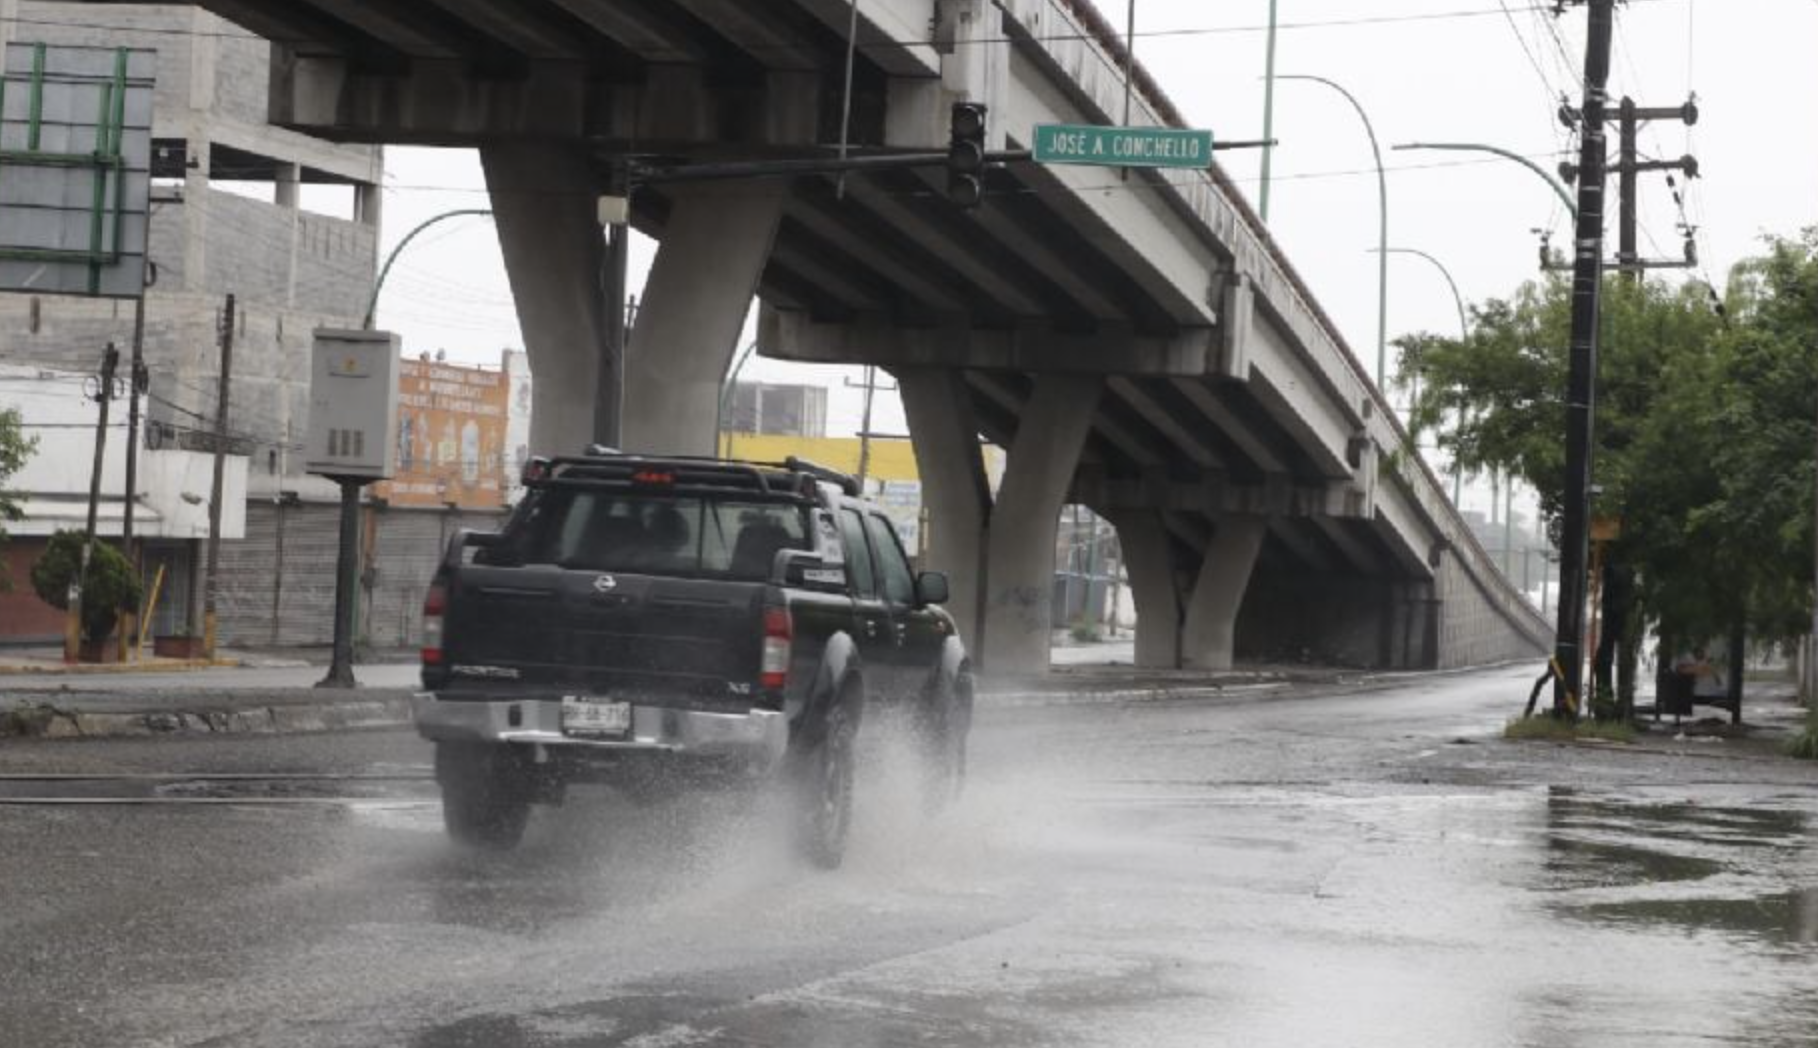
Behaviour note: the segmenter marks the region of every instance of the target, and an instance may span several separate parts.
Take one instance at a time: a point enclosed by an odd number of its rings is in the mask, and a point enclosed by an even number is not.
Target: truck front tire
[[[972,681],[969,673],[962,671],[960,677],[940,687],[915,717],[915,735],[922,783],[924,810],[931,816],[943,811],[959,798],[966,775],[966,749],[972,711]]]
[[[442,796],[445,827],[451,839],[464,845],[495,850],[510,850],[520,842],[528,821],[532,791],[528,776],[510,747],[500,744],[439,742],[436,746],[435,769]]]

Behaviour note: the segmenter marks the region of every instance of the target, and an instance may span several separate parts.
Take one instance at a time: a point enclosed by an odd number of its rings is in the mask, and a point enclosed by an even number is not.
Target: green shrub
[[[1786,752],[1791,756],[1805,760],[1818,760],[1818,707],[1814,707],[1808,714],[1806,726],[1788,742]]]
[[[1070,628],[1070,635],[1075,642],[1082,643],[1096,643],[1102,639],[1098,624],[1090,620],[1082,618],[1074,621]]]
[[[93,547],[82,590],[82,631],[84,639],[94,641],[105,639],[112,631],[123,609],[136,609],[143,597],[141,581],[126,557],[113,547],[97,540]],[[50,540],[45,551],[33,564],[31,574],[33,589],[42,600],[59,609],[68,609],[68,590],[79,569],[84,541],[83,533],[59,530]]]
[[[1613,742],[1628,743],[1634,741],[1635,729],[1627,722],[1586,720],[1566,721],[1543,714],[1538,716],[1512,718],[1504,728],[1504,738],[1515,740],[1573,741],[1590,739]]]

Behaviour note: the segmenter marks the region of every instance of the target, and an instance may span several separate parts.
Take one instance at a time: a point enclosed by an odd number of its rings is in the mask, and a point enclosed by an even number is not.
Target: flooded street
[[[1526,694],[1527,668],[1346,686],[1273,688],[1211,702],[985,707],[975,727],[972,782],[958,809],[927,822],[890,746],[874,739],[847,864],[833,873],[810,871],[791,858],[771,809],[693,797],[638,807],[604,792],[577,791],[564,809],[538,811],[519,853],[463,854],[444,841],[426,745],[405,731],[281,738],[0,746],[0,976],[0,1045],[640,1046],[1131,1045],[1809,1045],[1818,1037],[1818,769],[1720,744],[1615,748],[1504,743],[1496,732]],[[134,777],[28,780],[57,773]]]

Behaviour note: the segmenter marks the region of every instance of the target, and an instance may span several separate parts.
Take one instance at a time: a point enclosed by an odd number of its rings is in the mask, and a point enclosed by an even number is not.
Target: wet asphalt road
[[[1660,753],[1506,744],[1493,735],[1526,694],[1525,669],[1347,687],[1279,689],[1212,703],[986,709],[978,718],[970,793],[955,812],[924,822],[889,744],[877,740],[846,868],[828,874],[800,868],[779,844],[772,817],[693,797],[641,808],[604,793],[577,793],[565,809],[539,812],[522,851],[508,856],[462,854],[444,842],[428,772],[429,748],[404,731],[302,737],[0,744],[0,774],[181,774],[96,781],[0,781],[0,798],[138,799],[142,804],[0,804],[0,1045],[39,1048],[109,1045],[639,1046],[1126,1045],[1814,1045],[1818,1028],[1818,769],[1704,746]]]

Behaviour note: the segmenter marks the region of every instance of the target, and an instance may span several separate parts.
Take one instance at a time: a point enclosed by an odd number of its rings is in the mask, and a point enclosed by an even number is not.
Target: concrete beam
[[[981,242],[957,218],[949,222],[930,221],[930,216],[920,213],[903,199],[859,177],[847,182],[847,192],[863,206],[904,235],[912,236],[947,265],[1013,315],[1032,318],[1046,316],[1049,311],[1040,288],[1031,286],[1015,274],[1005,272],[977,254]]]
[[[456,59],[466,57],[471,47],[456,35],[439,30],[428,20],[399,12],[393,5],[375,4],[367,0],[310,0],[308,5],[352,26],[402,53],[413,57],[439,59]]]
[[[1354,533],[1355,521],[1322,517],[1315,520],[1316,525],[1331,544],[1340,550],[1354,572],[1371,576],[1389,574],[1390,565],[1385,565],[1378,549]]]
[[[1181,378],[1174,381],[1174,387],[1213,425],[1264,473],[1276,474],[1288,472],[1286,463],[1271,446],[1248,426],[1233,416],[1203,380]]]
[[[1010,217],[1004,209],[987,202],[984,206],[968,211],[965,218],[979,228],[981,239],[1001,245],[1031,265],[1077,304],[1082,313],[1105,325],[1130,324],[1133,319],[1125,309],[1083,273],[1080,259],[1057,247],[1052,240],[1025,228]],[[938,169],[928,168],[916,171],[918,176],[932,193],[945,194],[945,174]]]
[[[1357,423],[1350,422],[1343,413],[1334,414],[1316,375],[1308,368],[1302,358],[1280,342],[1265,323],[1256,326],[1270,336],[1255,340],[1250,379],[1245,388],[1277,424],[1296,442],[1325,476],[1349,478],[1354,473],[1350,450]]]
[[[938,14],[936,0],[856,0],[859,27],[857,37],[861,56],[891,76],[916,77],[938,77],[940,73],[939,57],[931,40],[931,27],[936,24]],[[844,41],[853,12],[854,0],[792,0],[795,4],[823,23]]]
[[[788,27],[783,20],[771,16],[769,11],[751,4],[746,0],[670,0],[714,29],[769,68],[808,71],[818,70],[825,65],[824,57],[810,40]]]
[[[1072,501],[1113,510],[1147,508],[1171,511],[1200,513],[1215,517],[1234,514],[1264,517],[1347,518],[1348,504],[1341,486],[1294,484],[1285,476],[1273,475],[1263,484],[1231,483],[1221,471],[1207,471],[1196,481],[1172,479],[1167,476],[1120,477],[1107,475],[1104,471],[1082,468],[1072,488]]]
[[[767,307],[760,314],[759,345],[765,356],[815,363],[861,363],[887,367],[945,367],[1047,374],[1200,376],[1214,353],[1214,332],[1195,329],[1170,338],[1107,334],[1080,334],[1036,329],[1011,331],[970,328],[909,328],[894,325],[877,329],[841,323],[819,323],[802,313]]]
[[[1176,417],[1175,413],[1149,393],[1139,382],[1126,375],[1112,375],[1108,380],[1110,391],[1133,407],[1153,426],[1171,440],[1176,447],[1197,467],[1208,470],[1223,469],[1225,464],[1204,438],[1204,434],[1185,421]]]
[[[528,58],[543,60],[580,60],[587,54],[584,42],[565,26],[539,15],[531,5],[519,4],[502,5],[493,0],[426,0],[432,5],[498,41],[504,46]]]
[[[1058,520],[1103,383],[1096,379],[1051,374],[1039,377],[1021,415],[990,524],[983,664],[995,676],[1018,676],[1045,673],[1049,664],[1054,543]]]
[[[553,60],[532,61],[520,77],[477,78],[464,60],[411,61],[407,72],[369,72],[344,57],[305,54],[292,47],[273,47],[269,116],[274,124],[341,142],[462,146],[505,140],[585,141],[604,151],[635,149],[711,155],[751,147],[803,147],[817,145],[819,84],[813,76],[777,71],[767,76],[763,89],[710,83],[699,66],[651,66],[642,85],[613,84],[595,77],[585,63]]]
[[[645,58],[658,63],[702,63],[708,60],[709,54],[686,29],[653,10],[615,0],[551,0],[559,7],[597,31]]]
[[[830,195],[811,187],[799,187],[789,200],[787,216],[808,232],[853,257],[864,259],[864,264],[895,284],[907,296],[929,307],[933,314],[957,318],[965,313],[965,303],[956,290],[941,282],[928,266],[897,246],[893,238],[887,235],[866,236],[862,231],[869,223],[853,223],[854,210],[833,200]]]
[[[645,285],[627,355],[623,447],[632,451],[711,456],[717,452],[714,426],[721,386],[774,241],[786,186],[771,184],[691,187],[675,190],[660,248]]]

